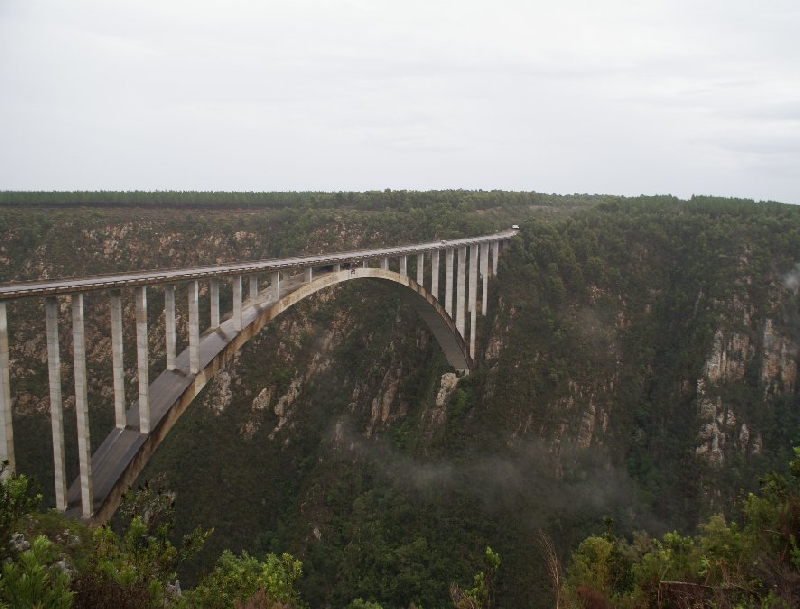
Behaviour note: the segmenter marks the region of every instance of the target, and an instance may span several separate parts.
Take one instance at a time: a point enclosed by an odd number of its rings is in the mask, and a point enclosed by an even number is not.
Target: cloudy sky
[[[796,0],[353,0],[134,0],[0,0],[0,190],[250,190],[493,189],[624,194],[709,194],[800,203],[800,2]]]

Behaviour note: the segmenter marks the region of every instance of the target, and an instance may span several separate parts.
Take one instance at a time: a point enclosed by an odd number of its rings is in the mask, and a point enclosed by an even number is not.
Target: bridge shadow
[[[260,292],[258,301],[242,307],[242,330],[236,331],[233,318],[224,320],[218,328],[209,329],[200,337],[200,371],[196,374],[190,373],[189,348],[185,349],[176,359],[176,369],[163,371],[149,386],[151,431],[148,435],[139,433],[139,403],[134,401],[126,416],[125,429],[114,429],[105,439],[92,456],[92,477],[94,496],[91,524],[101,524],[109,520],[119,505],[122,495],[136,480],[153,454],[188,406],[218,371],[226,367],[240,349],[267,324],[280,314],[304,299],[320,291],[348,281],[363,280],[378,282],[416,311],[429,328],[441,347],[447,360],[457,370],[468,374],[474,367],[468,346],[442,305],[422,286],[408,276],[382,269],[358,267],[335,272],[328,272],[307,283],[298,281],[300,275],[282,283],[279,299],[269,288]],[[68,489],[66,515],[81,518],[81,483],[78,477]]]

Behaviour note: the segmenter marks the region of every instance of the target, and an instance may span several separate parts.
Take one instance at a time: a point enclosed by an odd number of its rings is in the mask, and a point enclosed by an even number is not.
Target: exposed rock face
[[[217,415],[221,414],[230,403],[232,398],[231,384],[232,376],[230,372],[226,370],[222,370],[215,375],[213,382],[213,389],[209,394],[208,400],[210,409]]]
[[[277,423],[269,435],[269,440],[274,440],[279,431],[289,423],[292,414],[290,408],[300,394],[300,390],[302,385],[302,378],[297,377],[292,380],[286,393],[279,398],[274,408],[274,413],[278,418]]]
[[[713,466],[722,467],[726,461],[726,449],[751,454],[759,454],[764,446],[760,431],[753,434],[746,418],[736,415],[735,406],[726,404],[721,395],[714,395],[717,387],[727,384],[744,384],[747,366],[758,357],[761,362],[758,378],[764,389],[764,399],[769,400],[770,396],[793,393],[796,387],[798,346],[794,340],[777,329],[772,316],[763,320],[763,331],[753,339],[753,332],[748,333],[746,327],[739,325],[740,330],[726,332],[721,328],[717,330],[704,370],[704,375],[697,382],[698,409],[701,425],[698,440],[697,454],[705,457]],[[741,322],[750,324],[757,314],[737,297],[732,301],[730,309],[734,311]]]
[[[439,409],[444,407],[447,401],[457,385],[458,379],[455,373],[448,372],[441,376],[441,380],[440,387],[436,397],[436,408]]]

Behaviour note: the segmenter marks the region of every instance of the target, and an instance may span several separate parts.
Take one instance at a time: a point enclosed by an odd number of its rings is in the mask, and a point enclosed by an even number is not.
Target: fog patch
[[[667,530],[652,515],[649,509],[638,497],[636,486],[624,467],[615,467],[610,454],[601,447],[582,448],[575,443],[561,443],[555,451],[553,444],[540,439],[518,443],[501,454],[470,455],[459,458],[418,459],[394,447],[387,441],[365,439],[348,419],[339,419],[331,436],[337,450],[346,450],[355,458],[370,461],[399,490],[413,494],[417,500],[437,502],[452,494],[475,498],[486,513],[498,515],[511,511],[531,514],[531,527],[541,526],[544,520],[576,517],[600,520],[606,515],[615,514],[622,519],[621,528],[645,528],[649,530]]]
[[[783,276],[783,282],[787,289],[791,290],[796,292],[800,286],[800,263],[795,263],[794,269],[788,273]]]

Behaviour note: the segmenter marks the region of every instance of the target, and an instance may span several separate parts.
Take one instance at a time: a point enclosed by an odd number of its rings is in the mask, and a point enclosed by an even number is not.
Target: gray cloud
[[[0,7],[0,189],[209,189],[242,190],[498,188],[551,192],[672,193],[684,197],[696,192],[800,202],[800,177],[753,164],[747,137],[759,133],[778,167],[794,161],[791,149],[781,151],[782,141],[798,136],[796,100],[800,99],[800,45],[795,37],[800,18],[793,2],[766,0],[757,7],[743,1],[640,3],[612,0],[601,5],[574,0],[561,3],[465,0],[389,2],[304,0],[288,3],[155,1],[122,4],[88,0],[7,0]],[[722,156],[701,143],[724,136],[745,143],[745,150],[728,144]]]

